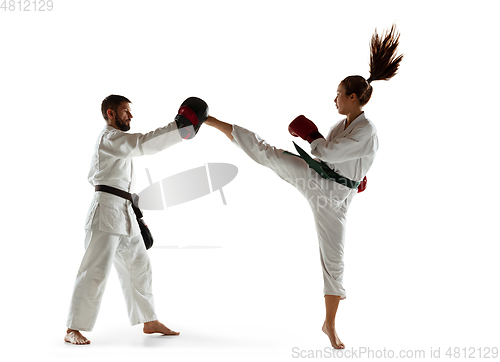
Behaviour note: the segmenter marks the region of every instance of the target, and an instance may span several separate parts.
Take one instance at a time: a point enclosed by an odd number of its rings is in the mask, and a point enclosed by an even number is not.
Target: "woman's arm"
[[[222,132],[232,141],[233,139],[232,133],[233,129],[233,125],[220,121],[212,116],[208,116],[207,120],[204,123],[217,129]]]

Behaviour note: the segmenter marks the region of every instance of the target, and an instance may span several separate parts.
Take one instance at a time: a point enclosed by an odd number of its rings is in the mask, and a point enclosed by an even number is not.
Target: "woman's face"
[[[346,115],[349,113],[351,104],[352,103],[350,100],[351,97],[346,95],[344,86],[340,83],[337,89],[337,95],[335,99],[335,103],[339,114]]]

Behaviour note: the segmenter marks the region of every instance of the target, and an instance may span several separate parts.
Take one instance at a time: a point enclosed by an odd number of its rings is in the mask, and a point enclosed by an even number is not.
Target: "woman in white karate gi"
[[[339,175],[354,182],[355,187],[324,178],[302,159],[270,145],[256,134],[244,128],[219,121],[213,117],[209,117],[205,123],[220,130],[249,156],[256,162],[273,170],[277,175],[297,188],[307,199],[313,212],[319,244],[321,263],[323,272],[326,315],[322,330],[329,337],[332,347],[339,349],[346,348],[335,332],[335,318],[340,299],[346,299],[346,293],[342,284],[344,267],[343,252],[347,210],[357,190],[357,183],[362,182],[371,166],[378,148],[377,132],[373,123],[366,118],[362,109],[370,99],[372,92],[371,82],[377,80],[387,80],[393,77],[397,72],[402,55],[396,56],[396,52],[399,41],[399,35],[394,26],[381,38],[375,31],[371,42],[370,77],[366,80],[360,76],[349,76],[339,84],[335,101],[339,114],[347,116],[331,128],[326,138],[321,135],[314,123],[303,116],[297,117],[289,126],[290,133],[294,136],[299,136],[311,143],[311,153]]]

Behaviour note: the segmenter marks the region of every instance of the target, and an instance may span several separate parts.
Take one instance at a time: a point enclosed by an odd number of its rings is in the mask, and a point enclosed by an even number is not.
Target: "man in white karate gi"
[[[94,195],[86,220],[85,252],[76,279],[67,322],[66,342],[74,344],[90,344],[89,340],[82,335],[79,331],[91,331],[95,324],[106,283],[113,263],[115,265],[121,284],[131,325],[144,323],[143,331],[148,334],[159,333],[166,335],[179,335],[158,321],[155,311],[152,290],[152,275],[150,262],[130,200],[97,190]],[[130,193],[133,186],[133,157],[157,153],[182,141],[176,121],[145,134],[128,133],[132,116],[129,100],[123,96],[109,95],[102,103],[101,110],[107,125],[100,134],[97,140],[88,178],[91,185],[107,185]]]

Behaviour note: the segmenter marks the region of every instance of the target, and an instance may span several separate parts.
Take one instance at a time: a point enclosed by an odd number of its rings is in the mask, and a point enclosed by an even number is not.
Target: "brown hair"
[[[394,24],[389,31],[382,37],[379,36],[376,30],[371,39],[370,48],[370,77],[366,80],[360,75],[346,77],[341,83],[344,87],[347,95],[356,94],[362,107],[371,99],[373,89],[370,83],[377,80],[388,80],[394,76],[397,72],[403,55],[396,56],[397,48],[399,44],[399,35]]]
[[[101,107],[101,112],[103,116],[106,121],[109,121],[107,114],[107,109],[112,109],[116,113],[118,108],[122,102],[132,103],[131,102],[131,101],[125,97],[124,96],[116,95],[109,95],[109,96],[105,98],[102,102]]]

